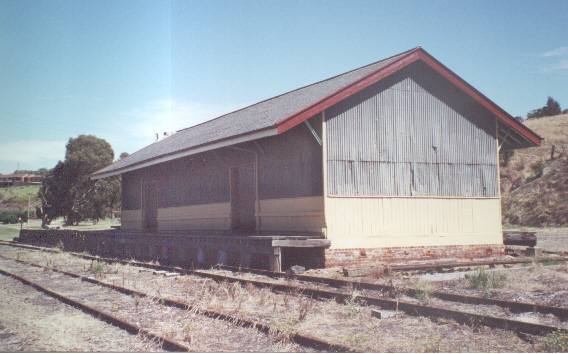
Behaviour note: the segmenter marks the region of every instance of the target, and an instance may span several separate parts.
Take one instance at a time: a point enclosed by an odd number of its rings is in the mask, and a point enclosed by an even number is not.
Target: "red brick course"
[[[325,263],[326,267],[342,266],[354,266],[359,267],[370,266],[378,262],[384,262],[388,263],[415,260],[428,260],[448,258],[455,258],[466,259],[504,256],[504,245],[500,244],[487,244],[489,245],[437,246],[403,247],[374,248],[372,249],[329,249],[325,250]]]

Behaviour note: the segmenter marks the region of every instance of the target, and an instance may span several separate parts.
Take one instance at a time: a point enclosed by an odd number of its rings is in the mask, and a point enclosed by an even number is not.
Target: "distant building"
[[[42,184],[43,175],[25,174],[10,174],[8,175],[0,175],[0,187],[17,186],[21,186],[37,184]]]
[[[212,232],[229,235],[318,235],[332,245],[324,251],[325,266],[359,264],[382,259],[456,257],[478,257],[503,254],[499,180],[499,150],[540,146],[541,138],[419,47],[390,58],[272,98],[193,127],[182,130],[94,173],[92,179],[122,175],[122,230],[150,234],[191,232],[205,234]],[[278,240],[284,258],[300,250]],[[238,250],[237,246],[226,245],[227,251]],[[303,258],[313,257],[302,252]]]

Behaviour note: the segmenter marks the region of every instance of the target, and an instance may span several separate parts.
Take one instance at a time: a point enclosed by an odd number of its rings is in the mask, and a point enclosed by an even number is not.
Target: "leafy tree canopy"
[[[562,111],[560,107],[559,103],[549,96],[547,100],[547,104],[543,107],[538,109],[533,110],[527,113],[527,119],[534,119],[549,116],[559,115]]]
[[[81,135],[76,138],[71,138],[66,146],[65,162],[59,161],[55,167],[48,171],[43,181],[43,185],[38,194],[42,201],[43,212],[42,217],[44,226],[57,217],[65,217],[66,224],[75,224],[86,219],[90,219],[96,222],[107,217],[113,209],[118,208],[120,204],[120,177],[112,177],[105,180],[90,180],[90,174],[112,163],[114,158],[114,153],[109,143],[92,135]]]
[[[28,174],[43,175],[47,173],[47,168],[41,168],[38,170],[17,170],[12,173],[14,174]]]

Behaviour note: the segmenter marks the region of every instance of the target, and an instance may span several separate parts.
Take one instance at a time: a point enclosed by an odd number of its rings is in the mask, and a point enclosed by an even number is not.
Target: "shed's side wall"
[[[232,148],[222,148],[123,174],[123,185],[122,228],[129,230],[143,230],[144,208],[143,192],[146,184],[152,180],[158,183],[158,231],[177,231],[181,230],[194,231],[229,231],[231,227],[231,192],[230,169],[235,166],[252,164],[256,166],[255,184],[258,182],[256,216],[259,231],[300,232],[323,232],[324,224],[323,206],[322,161],[321,148],[306,125],[301,125],[280,136],[261,139],[253,143],[240,144]],[[310,120],[315,130],[321,135],[321,118],[317,116]]]
[[[326,186],[325,211],[328,238],[332,239],[332,248],[359,248],[491,244],[502,244],[501,230],[496,128],[495,118],[486,110],[423,63],[418,62],[326,110],[325,133]]]

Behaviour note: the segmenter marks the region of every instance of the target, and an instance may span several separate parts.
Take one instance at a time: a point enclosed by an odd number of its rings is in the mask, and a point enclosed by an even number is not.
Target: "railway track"
[[[138,262],[115,260],[82,255],[77,255],[84,258],[147,267],[162,271],[176,272],[209,278],[219,282],[237,282],[243,284],[252,284],[258,287],[268,288],[278,292],[296,292],[312,298],[327,299],[334,299],[344,303],[353,301],[387,310],[403,311],[410,315],[416,315],[434,318],[448,318],[469,326],[485,326],[493,328],[502,328],[521,333],[540,335],[557,331],[567,331],[563,327],[552,325],[538,324],[506,318],[478,314],[472,305],[483,305],[498,306],[512,312],[535,312],[543,314],[552,314],[562,321],[568,318],[568,309],[500,300],[458,295],[438,292],[432,294],[441,300],[468,304],[474,311],[466,312],[383,298],[385,293],[402,292],[410,296],[416,295],[417,289],[404,289],[376,284],[324,278],[301,275],[292,276],[284,273],[278,273],[263,271],[254,271],[256,274],[274,278],[281,278],[288,277],[304,282],[321,285],[326,285],[338,288],[343,288],[343,291],[335,291],[305,287],[271,281],[246,279],[215,272],[198,271]],[[365,290],[381,294],[372,296],[360,295],[354,295],[352,291],[356,289]],[[223,267],[225,271],[240,272],[253,270],[240,270],[235,268]],[[344,289],[352,289],[348,292]]]
[[[78,301],[72,299],[38,284],[17,274],[0,268],[0,274],[11,277],[23,283],[32,287],[37,290],[66,304],[79,309],[88,314],[128,332],[134,335],[142,334],[148,338],[160,344],[164,350],[178,352],[185,352],[189,351],[189,348],[177,342],[146,330],[134,324],[114,316],[104,311],[87,305]]]
[[[147,337],[160,343],[165,350],[172,351],[191,351],[189,347],[166,337],[155,334],[137,325],[92,306],[77,301],[15,273],[5,270],[0,263],[0,274],[13,277],[21,282],[49,295],[64,303],[68,304],[133,334],[143,333]],[[280,330],[269,325],[253,320],[242,318],[226,313],[202,309],[184,302],[163,297],[157,300],[163,306],[171,307],[190,312],[218,321],[219,320],[226,322],[233,326],[254,329],[266,335],[271,335],[277,338],[283,334]],[[14,260],[0,255],[3,260],[11,261],[45,270],[59,273],[65,276],[110,289],[128,296],[142,298],[151,298],[155,296],[144,292],[121,286],[91,277],[87,277],[74,273],[65,271],[51,267],[20,260]],[[285,338],[301,346],[324,352],[352,352],[356,350],[347,346],[332,343],[316,338],[297,333],[288,333]]]

